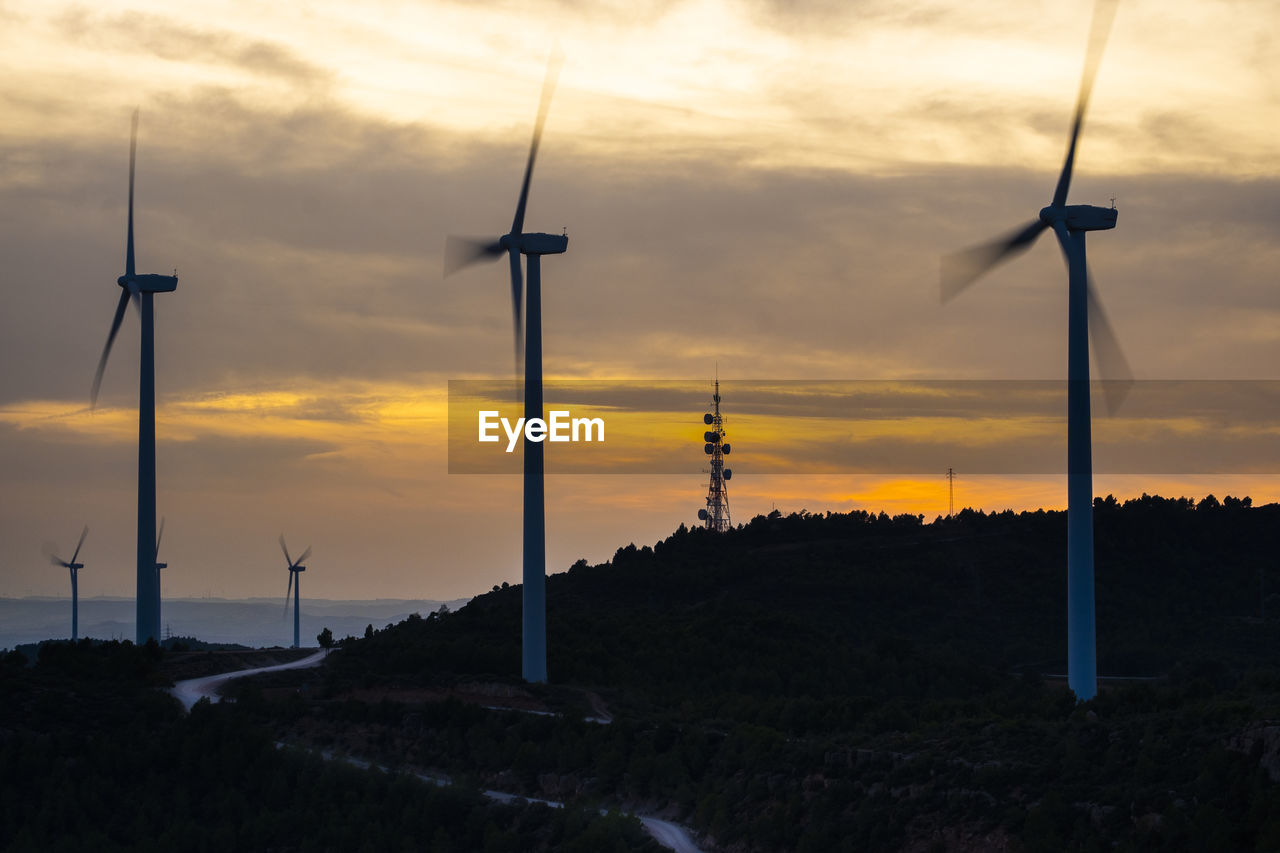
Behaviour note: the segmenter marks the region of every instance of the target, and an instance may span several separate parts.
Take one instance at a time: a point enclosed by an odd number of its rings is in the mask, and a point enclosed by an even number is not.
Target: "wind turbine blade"
[[[162,516],[157,535],[155,550],[155,559],[158,559],[158,553],[164,530],[165,522],[165,518]]]
[[[286,597],[284,601],[284,609],[282,615],[282,620],[286,614],[287,615],[290,598],[292,594],[294,578],[295,573],[290,569],[289,576],[289,584],[287,588]]]
[[[312,551],[311,547],[309,545],[300,556],[294,564],[295,565],[300,565],[308,558]]]
[[[496,260],[503,252],[501,245],[493,240],[461,237],[451,235],[446,238],[443,275],[446,277],[470,265],[488,260]]]
[[[126,258],[126,275],[132,277],[135,273],[134,232],[133,221],[135,170],[137,133],[139,120],[139,109],[135,108],[132,119],[129,176],[127,245]]]
[[[287,561],[290,566],[294,565],[294,562],[289,555],[283,534],[280,534],[279,543],[285,556]]]
[[[1036,220],[998,240],[944,256],[941,263],[941,302],[948,302],[993,267],[1016,256],[1031,246],[1047,226],[1041,220]]]
[[[76,547],[70,562],[74,564],[77,560],[79,552],[87,535],[88,529],[87,524],[83,530]]]
[[[1114,415],[1118,411],[1134,382],[1133,375],[1104,310],[1091,274],[1088,279],[1087,296],[1088,320],[1099,377],[1102,381],[1109,414]]]
[[[49,554],[49,556],[51,563],[56,566],[66,567],[69,568],[69,562],[64,561],[55,554]]]
[[[129,299],[129,293],[128,289],[122,289],[105,346],[99,361],[91,389],[91,406],[95,406],[108,357],[115,338],[122,323],[127,303]]]
[[[523,278],[520,254],[518,249],[513,246],[509,251],[510,259],[512,308],[516,372],[518,384],[522,372],[523,358],[523,332],[522,309]]]
[[[560,71],[564,58],[564,54],[557,45],[553,50],[549,58],[529,153],[520,194],[511,231],[511,235],[518,235],[522,232],[531,178],[539,145],[550,103],[556,87]]]
[[[1071,179],[1076,149],[1096,74],[1109,34],[1116,10],[1117,0],[1098,0],[1095,5],[1089,41],[1067,154],[1054,194],[1052,206],[1065,206]]]

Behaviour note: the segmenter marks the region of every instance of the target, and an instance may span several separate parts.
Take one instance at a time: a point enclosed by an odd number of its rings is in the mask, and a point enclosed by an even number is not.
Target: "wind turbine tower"
[[[1094,698],[1097,690],[1092,502],[1091,423],[1089,388],[1089,338],[1091,334],[1101,374],[1124,379],[1110,387],[1108,405],[1114,410],[1131,375],[1089,276],[1084,239],[1089,231],[1114,229],[1118,214],[1114,207],[1066,204],[1077,146],[1095,75],[1115,11],[1114,0],[1101,0],[1095,7],[1091,35],[1066,157],[1050,204],[1040,210],[1037,219],[995,241],[943,258],[941,282],[942,300],[949,300],[991,268],[1024,252],[1046,229],[1055,232],[1068,267],[1068,566],[1067,575],[1068,647],[1068,685],[1081,702]]]
[[[527,313],[523,319],[524,411],[526,422],[543,417],[540,256],[567,251],[567,235],[523,232],[531,178],[550,102],[556,85],[562,57],[557,51],[551,58],[545,79],[520,193],[510,232],[494,240],[449,237],[446,242],[444,275],[449,275],[469,265],[507,255],[509,260],[517,375],[520,369],[522,332],[522,296],[527,289]],[[547,682],[546,652],[546,614],[544,460],[542,443],[525,440],[523,446],[522,676],[526,682]],[[522,275],[521,254],[526,257],[527,288]]]
[[[55,555],[50,555],[51,562],[55,565],[67,568],[70,574],[72,593],[72,642],[78,641],[78,570],[84,567],[83,563],[77,562],[79,552],[87,535],[89,529],[85,526],[70,561],[64,561]]]
[[[175,291],[178,279],[176,275],[136,274],[135,265],[133,211],[137,132],[139,114],[136,109],[133,114],[130,152],[128,215],[125,272],[116,281],[121,291],[107,340],[98,365],[91,390],[91,403],[95,405],[109,354],[124,317],[128,302],[132,299],[141,316],[141,343],[139,419],[136,619],[136,641],[140,645],[151,639],[160,640],[158,577],[155,567],[156,516],[155,401],[154,327],[153,294]]]
[[[711,428],[704,433],[704,452],[711,457],[710,479],[705,508],[699,510],[698,517],[707,529],[717,532],[724,532],[732,528],[726,482],[732,478],[732,470],[724,466],[724,457],[732,451],[730,444],[723,442],[726,433],[720,408],[721,396],[716,378],[713,397],[713,412],[704,415],[704,425]]]
[[[287,562],[289,574],[289,584],[286,595],[285,604],[285,610],[287,614],[290,592],[293,596],[294,614],[293,639],[293,648],[300,648],[300,573],[306,571],[306,566],[301,563],[307,559],[311,552],[311,547],[307,548],[295,562],[290,556],[282,533],[279,540]]]

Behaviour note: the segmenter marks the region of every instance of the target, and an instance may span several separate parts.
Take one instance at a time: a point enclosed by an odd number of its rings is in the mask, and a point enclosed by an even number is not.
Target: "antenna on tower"
[[[955,473],[952,468],[948,468],[946,476],[949,482],[949,491],[948,518],[952,517],[954,514],[954,483]]]
[[[723,417],[721,413],[717,362],[713,398],[713,411],[704,415],[704,425],[711,428],[704,433],[704,452],[711,457],[710,482],[704,508],[698,511],[698,518],[709,531],[724,532],[731,528],[731,524],[726,482],[731,479],[732,470],[724,466],[724,457],[730,453],[731,446],[723,441],[725,434]]]

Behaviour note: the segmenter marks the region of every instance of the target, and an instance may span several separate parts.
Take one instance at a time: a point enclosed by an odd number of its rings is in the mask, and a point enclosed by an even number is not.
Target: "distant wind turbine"
[[[290,556],[282,533],[279,541],[288,565],[289,579],[285,602],[285,611],[287,615],[289,602],[289,595],[293,594],[294,615],[293,648],[300,648],[300,613],[299,609],[300,595],[300,573],[306,570],[306,566],[301,564],[312,552],[309,546],[295,562]]]
[[[98,364],[91,391],[91,403],[95,406],[109,354],[124,317],[128,301],[132,299],[142,315],[139,414],[137,561],[136,602],[136,641],[140,645],[151,639],[160,640],[158,577],[155,567],[156,517],[154,317],[152,294],[175,291],[178,279],[176,275],[140,274],[135,271],[134,233],[133,220],[136,149],[139,111],[133,112],[130,154],[127,239],[125,273],[116,280],[121,292],[107,340]]]
[[[1038,218],[1003,238],[943,258],[941,273],[941,300],[948,301],[990,269],[1026,251],[1046,229],[1055,231],[1069,271],[1068,346],[1068,684],[1080,701],[1090,700],[1097,691],[1092,511],[1091,426],[1089,390],[1089,333],[1092,337],[1101,375],[1121,380],[1108,385],[1108,408],[1114,412],[1131,381],[1131,374],[1089,276],[1084,242],[1087,231],[1114,229],[1118,212],[1113,208],[1066,204],[1077,146],[1095,76],[1115,12],[1115,0],[1100,0],[1095,7],[1091,34],[1066,157],[1050,204],[1040,210]]]
[[[522,320],[522,273],[520,254],[527,256],[527,316],[523,319],[525,419],[543,418],[540,264],[541,255],[564,253],[567,249],[567,236],[542,233],[524,233],[523,228],[531,178],[545,121],[564,56],[556,50],[549,60],[522,184],[510,232],[496,239],[471,239],[450,236],[446,241],[444,275],[449,275],[469,265],[507,255],[509,259],[517,376],[521,364]],[[539,442],[523,441],[524,486],[523,508],[523,588],[522,675],[527,682],[546,682],[545,521],[543,444]]]
[[[161,589],[161,570],[167,568],[169,564],[159,561],[158,557],[160,545],[164,530],[165,520],[162,516],[160,522],[156,540],[154,553],[155,585],[155,604],[156,620],[157,624],[162,623],[161,614],[161,602],[162,598]]]
[[[55,555],[50,555],[52,564],[69,569],[72,593],[72,642],[78,641],[78,570],[84,567],[83,563],[77,562],[78,555],[88,532],[89,527],[85,526],[70,561],[65,561]]]

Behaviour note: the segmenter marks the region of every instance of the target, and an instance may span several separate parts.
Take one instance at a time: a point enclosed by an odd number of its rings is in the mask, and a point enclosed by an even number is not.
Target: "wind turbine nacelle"
[[[169,276],[157,274],[136,274],[132,276],[124,275],[117,279],[118,285],[127,289],[132,293],[153,292],[171,292],[175,290],[179,279],[175,276]]]
[[[567,252],[567,235],[557,235],[541,233],[524,233],[513,237],[510,233],[500,239],[500,244],[504,249],[509,249],[514,241],[522,255],[536,255],[557,254]]]
[[[1040,220],[1050,225],[1056,220],[1061,219],[1071,231],[1090,231],[1115,229],[1119,212],[1114,208],[1107,208],[1089,205],[1069,205],[1061,208],[1045,207],[1040,212]]]
[[[306,566],[295,566],[291,571],[299,572],[303,572],[306,570]]]
[[[168,567],[168,563],[157,562],[154,567],[158,570],[160,570]]]

